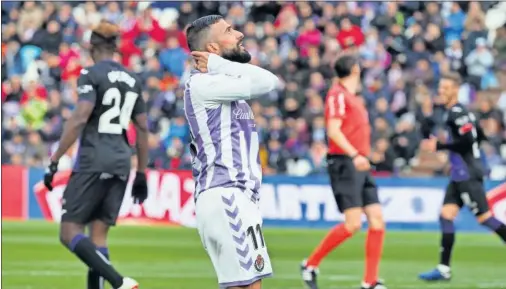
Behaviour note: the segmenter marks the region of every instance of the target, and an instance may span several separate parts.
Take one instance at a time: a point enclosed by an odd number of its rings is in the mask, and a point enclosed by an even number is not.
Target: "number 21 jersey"
[[[145,103],[142,97],[142,89],[140,81],[130,72],[118,63],[111,61],[100,61],[93,66],[82,70],[78,82],[78,106],[82,102],[90,102],[94,104],[94,108],[81,134],[77,159],[74,168],[74,172],[101,172],[116,175],[129,175],[132,150],[125,135],[130,122],[136,115],[146,112]]]

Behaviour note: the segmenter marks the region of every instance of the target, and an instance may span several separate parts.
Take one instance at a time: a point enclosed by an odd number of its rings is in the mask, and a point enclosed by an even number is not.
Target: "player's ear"
[[[208,43],[206,46],[206,50],[211,53],[219,55],[221,54],[220,51],[219,45],[216,43]]]
[[[360,74],[360,68],[359,64],[355,64],[354,66],[353,64],[352,70],[352,74]]]

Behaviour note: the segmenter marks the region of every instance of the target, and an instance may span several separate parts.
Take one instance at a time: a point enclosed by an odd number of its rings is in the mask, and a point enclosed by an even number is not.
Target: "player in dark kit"
[[[77,160],[67,187],[63,194],[60,239],[62,243],[89,267],[88,278],[88,289],[103,288],[102,276],[115,288],[126,289],[138,289],[138,284],[134,279],[122,277],[110,264],[107,246],[107,236],[109,228],[115,224],[123,199],[131,167],[132,150],[127,141],[126,132],[129,123],[132,119],[137,131],[137,144],[138,169],[132,189],[132,194],[136,202],[142,203],[147,198],[147,189],[145,171],[147,164],[147,118],[144,100],[142,99],[141,82],[118,63],[111,61],[116,50],[117,26],[107,22],[101,22],[91,35],[91,55],[95,63],[93,66],[82,70],[78,82],[78,102],[71,118],[67,121],[57,150],[51,158],[51,162],[45,175],[44,182],[48,189],[52,191],[52,181],[57,169],[59,159],[77,139],[80,134],[80,145]],[[90,227],[89,238],[83,234],[86,224]]]
[[[439,93],[442,98],[447,109],[446,124],[449,135],[448,142],[440,144],[435,137],[422,141],[422,149],[433,152],[437,150],[449,150],[449,158],[451,165],[450,182],[447,187],[440,218],[442,236],[441,240],[440,263],[435,269],[419,275],[420,279],[427,281],[451,280],[450,260],[455,238],[454,221],[463,205],[467,206],[477,218],[478,222],[495,232],[502,240],[506,243],[506,226],[494,217],[489,209],[483,184],[484,172],[483,162],[480,153],[479,142],[485,138],[476,121],[475,116],[462,105],[458,103],[458,93],[460,85],[460,75],[452,73],[443,76],[439,85]]]

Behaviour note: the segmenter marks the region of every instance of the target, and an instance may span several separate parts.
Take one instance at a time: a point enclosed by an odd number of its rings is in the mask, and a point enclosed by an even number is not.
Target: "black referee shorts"
[[[117,176],[105,173],[85,172],[73,172],[63,194],[62,205],[62,222],[71,222],[81,224],[87,224],[95,220],[100,220],[111,226],[115,225],[120,210],[127,185],[128,176]]]
[[[332,189],[338,207],[341,213],[350,208],[362,208],[372,204],[380,203],[379,202],[377,186],[370,172],[371,171],[357,171],[354,166],[352,159],[350,157],[342,155],[327,155],[328,169]]]

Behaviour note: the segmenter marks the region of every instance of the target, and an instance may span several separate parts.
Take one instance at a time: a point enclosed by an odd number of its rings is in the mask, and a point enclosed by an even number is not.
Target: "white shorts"
[[[220,288],[225,288],[237,286],[247,286],[261,279],[272,276],[272,268],[262,231],[262,217],[258,205],[248,198],[246,194],[237,188],[212,188],[200,194],[197,200],[196,209],[197,226],[203,245],[210,257],[218,277]]]

